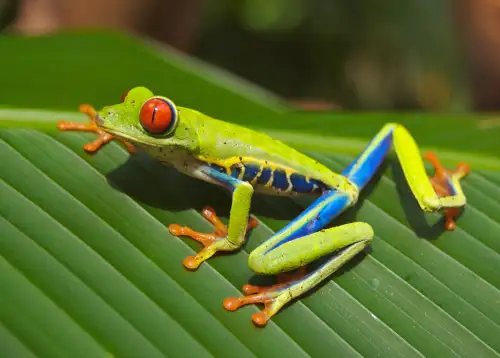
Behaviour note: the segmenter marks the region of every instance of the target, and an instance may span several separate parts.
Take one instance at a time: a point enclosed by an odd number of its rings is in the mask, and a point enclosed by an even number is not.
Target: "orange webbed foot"
[[[451,179],[454,178],[462,179],[464,177],[470,172],[469,164],[461,162],[456,166],[455,170],[450,170],[443,167],[435,153],[431,152],[426,152],[424,158],[431,163],[435,171],[434,176],[430,176],[430,180],[435,191],[438,196],[442,197],[454,195]],[[447,208],[442,211],[445,218],[445,229],[452,232],[456,227],[455,218],[460,215],[461,210],[458,208]]]
[[[272,315],[270,312],[273,304],[276,297],[268,292],[262,293],[239,297],[231,297],[227,298],[223,301],[223,305],[226,310],[231,311],[235,311],[244,305],[261,303],[264,304],[264,308],[262,311],[254,313],[252,316],[252,320],[256,325],[261,326],[265,326],[268,322]]]
[[[57,124],[57,128],[62,131],[76,131],[93,132],[98,134],[98,138],[90,143],[84,145],[84,150],[90,153],[94,153],[98,151],[101,147],[109,142],[114,139],[118,139],[126,146],[127,150],[130,154],[134,154],[136,151],[135,147],[131,144],[119,138],[113,136],[101,129],[97,127],[95,120],[97,113],[93,107],[89,105],[85,104],[80,106],[80,112],[88,115],[92,122],[86,124],[82,123],[75,122],[59,121]]]
[[[215,210],[209,206],[206,206],[202,211],[202,216],[210,222],[214,227],[214,231],[211,233],[203,233],[197,232],[188,227],[183,227],[177,224],[173,224],[169,225],[169,230],[172,235],[177,236],[187,236],[201,243],[204,247],[200,252],[193,256],[186,257],[183,261],[185,267],[191,270],[197,269],[201,263],[213,255],[217,251],[224,251],[224,246],[228,244],[225,239],[228,232],[227,226],[222,222],[216,214]],[[257,226],[257,220],[251,216],[248,221],[247,232]]]
[[[245,296],[226,298],[223,302],[224,308],[229,311],[235,311],[241,307],[250,304],[264,304],[263,310],[252,315],[252,321],[259,326],[265,326],[273,315],[277,313],[282,306],[292,299],[288,294],[283,295],[284,291],[289,287],[301,280],[307,275],[307,271],[306,267],[301,267],[295,272],[282,274],[278,275],[278,283],[268,286],[258,286],[247,284],[242,287]]]

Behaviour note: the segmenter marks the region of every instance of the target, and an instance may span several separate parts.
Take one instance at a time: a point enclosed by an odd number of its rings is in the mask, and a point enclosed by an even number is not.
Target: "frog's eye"
[[[122,96],[121,99],[121,103],[123,103],[125,101],[126,97],[130,91],[131,90],[127,90]]]
[[[140,122],[143,128],[148,132],[156,135],[169,133],[174,126],[177,119],[177,112],[174,104],[165,98],[155,97],[146,101],[143,105],[140,111]]]

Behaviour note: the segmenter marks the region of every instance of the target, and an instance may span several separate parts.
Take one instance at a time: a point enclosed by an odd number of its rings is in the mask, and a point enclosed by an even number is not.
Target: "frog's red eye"
[[[152,134],[166,134],[174,127],[177,117],[177,112],[173,103],[166,99],[156,97],[148,100],[144,103],[140,111],[140,121],[143,128],[148,132]]]
[[[126,97],[128,94],[130,90],[128,90],[122,95],[121,100],[122,104],[124,102]]]

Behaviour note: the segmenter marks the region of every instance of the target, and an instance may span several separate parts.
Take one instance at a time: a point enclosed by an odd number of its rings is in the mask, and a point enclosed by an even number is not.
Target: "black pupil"
[[[155,120],[155,116],[157,111],[157,106],[155,105],[152,115],[152,122],[153,124]]]

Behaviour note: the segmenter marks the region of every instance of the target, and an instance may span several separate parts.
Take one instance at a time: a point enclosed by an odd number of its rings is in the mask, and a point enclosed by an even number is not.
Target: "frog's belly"
[[[292,168],[282,166],[278,164],[265,161],[248,161],[244,159],[236,161],[232,159],[219,161],[210,163],[208,161],[193,157],[191,154],[184,150],[178,150],[165,148],[145,147],[144,149],[152,156],[165,164],[173,165],[179,171],[190,176],[203,180],[220,184],[216,181],[212,180],[204,174],[202,168],[207,165],[217,170],[240,180],[248,182],[254,187],[256,192],[271,195],[303,195],[320,194],[330,187],[320,180],[303,175]]]

